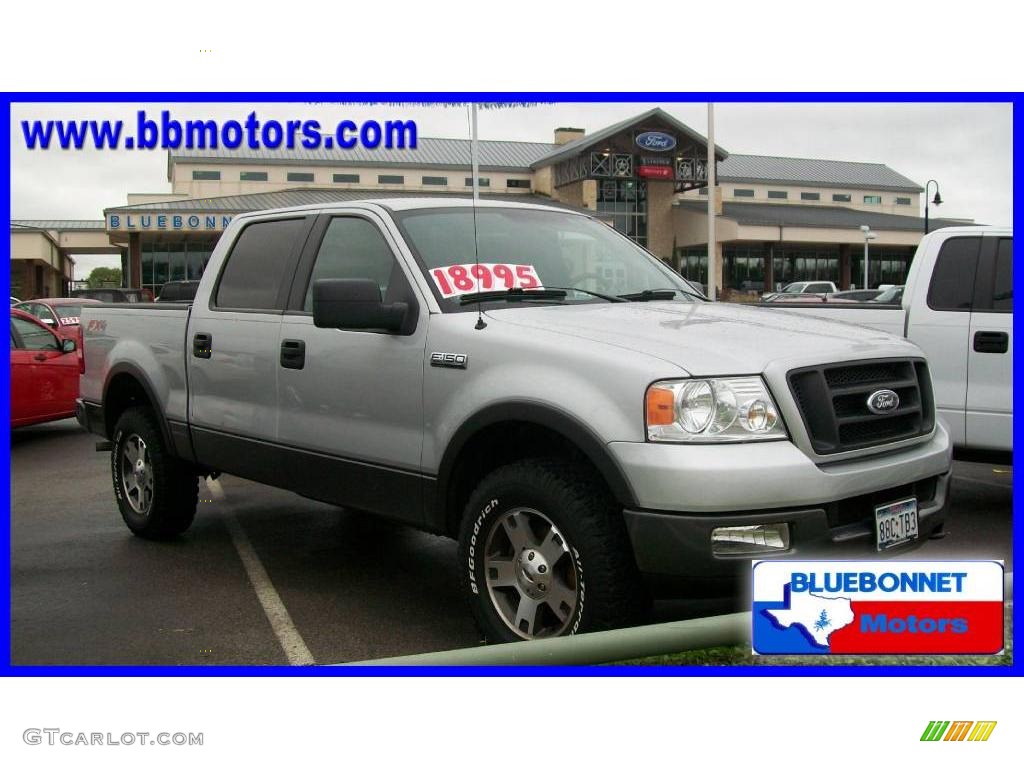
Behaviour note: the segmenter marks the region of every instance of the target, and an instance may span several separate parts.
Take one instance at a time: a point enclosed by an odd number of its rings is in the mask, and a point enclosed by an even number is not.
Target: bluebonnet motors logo
[[[753,565],[752,646],[755,654],[998,654],[1003,648],[1003,563],[994,561],[943,562],[757,561]]]

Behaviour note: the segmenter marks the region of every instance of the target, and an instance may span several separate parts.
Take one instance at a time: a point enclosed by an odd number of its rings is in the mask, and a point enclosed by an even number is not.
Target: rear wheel
[[[562,460],[525,460],[498,469],[483,479],[471,497],[461,526],[459,551],[464,587],[477,623],[487,638],[495,642],[553,637],[632,624],[644,617],[648,602],[638,576],[620,510],[594,474],[585,466]]]
[[[121,415],[115,427],[111,457],[111,468],[114,490],[121,515],[129,529],[140,537],[155,539],[171,538],[187,530],[193,521],[198,499],[198,477],[189,467],[169,454],[152,411],[144,407],[131,407]]]

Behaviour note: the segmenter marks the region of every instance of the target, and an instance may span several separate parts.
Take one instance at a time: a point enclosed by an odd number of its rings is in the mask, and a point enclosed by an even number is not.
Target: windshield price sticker
[[[79,317],[60,317],[59,321],[61,325],[78,325],[80,320]]]
[[[502,263],[469,263],[431,269],[430,274],[441,296],[445,299],[478,292],[500,290],[543,288],[542,284],[533,266]]]

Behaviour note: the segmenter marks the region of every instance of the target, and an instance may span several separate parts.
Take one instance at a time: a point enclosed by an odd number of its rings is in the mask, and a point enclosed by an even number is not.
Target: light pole
[[[925,194],[924,230],[925,234],[929,234],[929,211],[928,192],[930,185],[934,184],[936,191],[932,204],[937,206],[942,204],[942,199],[940,195],[938,182],[932,179],[926,183]]]
[[[860,229],[863,234],[864,238],[863,281],[863,286],[865,290],[869,289],[869,242],[877,237],[876,233],[872,232],[868,225],[861,225]]]

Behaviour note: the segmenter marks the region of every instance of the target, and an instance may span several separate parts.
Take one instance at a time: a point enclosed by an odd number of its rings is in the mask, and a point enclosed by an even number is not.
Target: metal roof
[[[169,151],[169,162],[201,163],[206,160],[219,163],[252,163],[284,165],[322,165],[343,167],[360,166],[422,167],[427,166],[468,170],[471,166],[471,143],[469,139],[438,138],[420,137],[415,148],[393,149],[379,148],[373,149],[357,146],[351,149],[249,149],[242,147],[235,149],[178,149]],[[479,140],[480,171],[508,171],[529,172],[532,163],[552,150],[553,143]]]
[[[883,164],[820,159],[810,159],[752,155],[732,154],[718,164],[718,181],[757,183],[769,182],[806,184],[813,186],[866,189],[883,189],[906,192],[920,192],[924,189],[918,184]]]
[[[11,220],[11,227],[32,230],[53,230],[64,231],[87,230],[105,230],[105,220]]]
[[[707,138],[694,130],[660,108],[656,107],[641,114],[612,125],[563,145],[556,145],[548,153],[534,161],[532,167],[537,168],[546,166],[573,155],[634,125],[657,118],[692,140],[707,145]],[[716,156],[720,161],[730,156],[725,149],[716,144]]]
[[[862,225],[867,225],[873,229],[883,231],[916,231],[924,233],[924,221],[921,217],[871,212],[842,207],[783,204],[723,202],[722,216],[734,220],[741,225],[762,226],[793,226],[797,227],[857,229]],[[707,202],[686,200],[675,203],[677,208],[707,213]],[[974,223],[951,219],[930,219],[930,229]]]
[[[228,196],[190,199],[107,208],[104,213],[162,212],[179,212],[236,213],[352,201],[420,198],[471,199],[471,193],[413,192],[397,190],[367,190],[303,188],[270,192]],[[584,210],[533,194],[522,194],[481,193],[481,199],[490,201],[530,203],[571,210]]]

